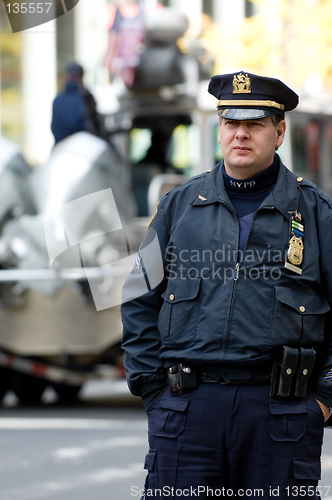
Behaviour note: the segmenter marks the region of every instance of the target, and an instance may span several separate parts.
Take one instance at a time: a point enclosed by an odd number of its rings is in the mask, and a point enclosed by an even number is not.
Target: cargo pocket
[[[174,438],[178,437],[185,428],[186,416],[186,411],[190,400],[179,397],[172,397],[172,399],[166,398],[162,398],[155,416],[151,423],[151,431],[153,435],[157,437]]]
[[[289,336],[291,332],[293,342],[297,342],[301,340],[302,344],[322,341],[324,333],[325,314],[330,310],[329,305],[324,295],[317,293],[311,289],[286,287],[284,286],[275,286],[275,309],[273,315],[273,320],[271,336],[272,345],[287,345],[289,342]]]
[[[269,406],[270,412],[267,427],[269,435],[274,441],[281,442],[293,442],[297,441],[305,434],[307,427],[307,411],[305,403],[300,402],[298,403],[271,402]]]
[[[293,458],[293,464],[294,478],[302,482],[305,481],[309,484],[313,481],[316,482],[321,479],[321,467],[320,458]]]
[[[144,500],[148,494],[147,490],[154,490],[158,489],[158,476],[157,472],[156,461],[157,451],[153,449],[149,449],[149,451],[146,456],[145,459],[144,467],[148,472],[145,483],[144,490],[144,494],[141,498],[141,500]]]
[[[159,314],[158,325],[163,345],[178,347],[190,347],[194,345],[195,340],[199,306],[198,296],[201,283],[201,278],[192,279],[183,277],[169,280],[168,288],[162,295],[164,302]]]

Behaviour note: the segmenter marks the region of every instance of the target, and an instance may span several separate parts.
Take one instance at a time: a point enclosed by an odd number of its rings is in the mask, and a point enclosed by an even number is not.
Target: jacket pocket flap
[[[149,470],[147,471],[152,471],[154,467],[156,456],[157,451],[153,449],[150,449],[145,458],[144,469]]]
[[[162,294],[162,298],[167,302],[172,304],[183,301],[195,299],[197,296],[200,288],[201,278],[189,279],[191,278],[185,277],[183,279],[179,278],[173,280],[169,280],[169,284],[166,291]]]
[[[278,301],[304,315],[319,315],[327,313],[330,308],[326,298],[322,295],[312,290],[300,289],[293,288],[282,286],[275,286],[276,296]]]
[[[273,402],[269,404],[271,414],[285,415],[288,414],[300,414],[307,413],[307,411],[305,403],[291,403],[287,404],[279,403],[273,403]]]
[[[306,459],[302,458],[293,458],[294,471],[294,475],[295,479],[304,480],[321,480],[321,466],[319,458],[310,458]]]
[[[181,412],[185,412],[186,408],[188,407],[189,401],[188,399],[178,398],[175,395],[174,399],[164,398],[162,398],[161,402],[159,406],[159,407],[163,409],[167,409]]]

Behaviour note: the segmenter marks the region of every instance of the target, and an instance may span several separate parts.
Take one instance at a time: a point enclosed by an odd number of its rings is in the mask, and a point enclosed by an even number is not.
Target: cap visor
[[[225,118],[235,120],[246,120],[263,118],[265,117],[274,115],[276,112],[274,111],[254,109],[233,108],[231,109],[224,109],[222,112],[222,117]]]

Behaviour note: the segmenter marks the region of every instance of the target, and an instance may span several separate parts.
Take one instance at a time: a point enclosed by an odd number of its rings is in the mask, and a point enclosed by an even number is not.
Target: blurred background
[[[136,7],[141,6],[146,13],[165,7],[174,9],[186,16],[189,22],[188,29],[177,39],[177,45],[183,55],[198,57],[205,74],[186,74],[187,94],[198,96],[199,82],[210,73],[227,72],[241,69],[280,78],[300,93],[303,112],[315,113],[308,120],[294,125],[294,146],[297,150],[294,160],[297,169],[308,170],[309,174],[315,176],[317,169],[327,169],[325,156],[332,157],[321,146],[324,141],[329,141],[331,135],[330,120],[326,126],[322,126],[321,117],[331,113],[332,71],[332,4],[331,0],[223,0],[146,0],[141,2],[94,0],[93,5],[87,0],[80,0],[79,4],[66,14],[47,24],[21,32],[12,34],[3,4],[0,9],[1,83],[1,135],[19,144],[28,163],[37,166],[47,161],[54,142],[50,129],[53,99],[64,84],[66,65],[75,60],[84,67],[84,82],[96,99],[101,113],[111,113],[117,110],[117,95],[112,86],[121,86],[121,76],[111,60],[112,56],[108,52],[113,41],[110,36],[111,30],[119,35],[119,25],[113,26],[117,7],[126,19],[139,17]],[[308,156],[301,146],[302,139],[306,139],[310,146],[309,155],[314,156],[313,150],[318,145],[321,154],[307,166]],[[138,58],[147,48],[146,24],[138,41],[135,54]],[[117,57],[128,59],[128,54],[118,52]],[[139,30],[141,21],[137,20],[133,29]],[[131,23],[124,23],[121,28],[127,30]],[[126,47],[130,53],[134,47]]]

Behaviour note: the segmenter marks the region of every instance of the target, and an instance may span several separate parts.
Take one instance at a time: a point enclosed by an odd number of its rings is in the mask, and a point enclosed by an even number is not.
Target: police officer
[[[311,183],[289,171],[282,163],[276,151],[283,143],[286,127],[284,115],[298,105],[298,96],[280,80],[242,72],[214,76],[209,83],[209,92],[216,97],[219,120],[219,141],[224,159],[211,171],[195,177],[169,193],[161,200],[124,289],[122,312],[124,329],[123,342],[128,383],[132,393],[142,397],[148,415],[150,448],[144,463],[148,473],[145,486],[145,498],[188,497],[239,496],[319,498],[320,460],[324,422],[330,417],[332,402],[332,365],[330,308],[332,304],[332,199]]]

